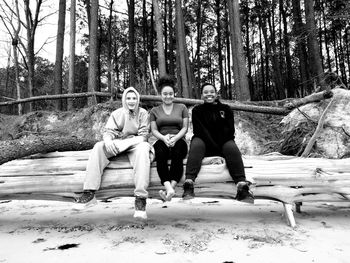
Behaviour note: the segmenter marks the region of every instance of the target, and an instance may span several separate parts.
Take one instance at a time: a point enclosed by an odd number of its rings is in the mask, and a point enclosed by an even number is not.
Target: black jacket
[[[206,146],[209,151],[221,152],[222,145],[229,140],[234,140],[235,129],[234,126],[234,117],[233,112],[228,105],[218,102],[213,104],[209,103],[205,103],[200,105],[195,106],[192,111],[192,116],[193,132],[195,137],[199,137],[205,142]]]

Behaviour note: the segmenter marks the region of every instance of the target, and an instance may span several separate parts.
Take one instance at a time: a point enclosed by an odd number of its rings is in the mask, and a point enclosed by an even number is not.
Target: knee
[[[201,139],[197,137],[194,137],[191,141],[190,148],[193,149],[205,149],[205,142]]]
[[[105,144],[104,141],[99,141],[101,142],[98,142],[94,145],[93,150],[97,151],[101,152],[99,151],[104,151]]]
[[[239,149],[234,141],[229,141],[225,143],[222,147],[223,154],[224,153],[230,153],[234,154],[239,155],[241,154]]]
[[[150,147],[151,147],[149,143],[147,142],[143,142],[139,143],[136,147],[137,153],[140,154],[144,154],[148,156],[150,151]]]

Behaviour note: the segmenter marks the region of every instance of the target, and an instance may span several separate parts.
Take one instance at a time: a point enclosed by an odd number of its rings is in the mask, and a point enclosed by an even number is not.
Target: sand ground
[[[106,202],[99,202],[97,206],[81,211],[74,211],[70,203],[50,201],[0,201],[0,263],[5,262],[132,262],[231,262],[239,263],[246,262],[312,262],[343,263],[350,262],[350,203],[315,203],[302,205],[302,214],[295,214],[297,227],[293,229],[286,225],[282,205],[271,201],[257,200],[255,206],[230,200],[198,198],[186,203],[180,199],[175,199],[164,208],[160,200],[149,200],[147,210],[149,219],[146,223],[133,220],[133,198],[121,198]]]

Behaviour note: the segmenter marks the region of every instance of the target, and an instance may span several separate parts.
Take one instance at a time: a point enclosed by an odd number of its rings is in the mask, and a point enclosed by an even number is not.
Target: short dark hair
[[[206,82],[202,84],[200,89],[201,93],[202,93],[205,86],[209,86],[209,85],[214,87],[215,91],[216,91],[215,87],[212,83],[208,82]]]
[[[169,86],[173,88],[175,93],[175,86],[176,82],[175,78],[169,75],[165,75],[161,77],[160,77],[158,81],[158,92],[161,92],[162,90],[165,86]]]

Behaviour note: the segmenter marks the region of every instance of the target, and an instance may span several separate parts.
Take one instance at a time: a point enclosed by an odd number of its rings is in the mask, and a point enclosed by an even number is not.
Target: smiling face
[[[164,104],[169,105],[173,103],[174,97],[174,91],[173,87],[169,86],[164,86],[161,91],[161,97]]]
[[[137,94],[136,96],[135,92],[131,91],[127,93],[125,98],[125,102],[129,110],[133,111],[134,110],[135,110],[137,103]]]
[[[205,85],[202,90],[202,99],[203,99],[205,103],[213,103],[215,100],[217,96],[216,90],[213,85],[207,84],[209,85]]]

